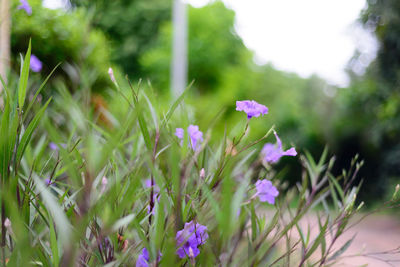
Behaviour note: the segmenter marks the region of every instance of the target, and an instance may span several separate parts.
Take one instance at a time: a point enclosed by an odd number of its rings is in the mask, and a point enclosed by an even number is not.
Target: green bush
[[[13,4],[12,27],[11,46],[14,57],[12,61],[14,70],[18,70],[18,64],[19,54],[26,49],[26,44],[31,38],[34,49],[32,52],[44,63],[42,73],[47,76],[58,63],[63,63],[53,76],[62,78],[68,82],[69,90],[88,89],[99,92],[103,90],[111,84],[106,73],[111,64],[110,57],[110,50],[108,42],[104,35],[101,31],[91,28],[90,19],[85,9],[76,9],[71,11],[57,10],[53,10],[43,7],[40,0],[35,0],[29,1],[33,11],[29,17],[24,10],[16,10],[19,1],[14,0]]]

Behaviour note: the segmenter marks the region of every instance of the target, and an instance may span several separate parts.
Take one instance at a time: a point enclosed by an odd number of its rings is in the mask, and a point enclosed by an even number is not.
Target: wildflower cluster
[[[117,110],[109,110],[110,125],[101,125],[83,103],[78,103],[73,99],[84,99],[80,94],[71,96],[67,90],[55,96],[51,112],[45,113],[49,101],[38,111],[26,103],[28,71],[40,70],[44,66],[33,58],[30,65],[24,64],[22,68],[18,90],[5,89],[5,105],[0,122],[2,161],[0,173],[3,183],[2,208],[3,266],[8,260],[10,266],[27,266],[33,263],[45,266],[166,266],[270,266],[287,266],[294,262],[299,266],[319,266],[332,265],[343,251],[335,246],[336,239],[345,231],[350,219],[362,207],[355,204],[358,188],[350,186],[362,165],[354,160],[349,171],[337,178],[332,175],[333,160],[327,161],[326,151],[317,163],[312,157],[299,156],[304,166],[303,181],[297,187],[285,189],[285,195],[272,167],[284,156],[297,156],[295,147],[286,148],[275,131],[271,130],[262,138],[249,143],[246,133],[255,118],[268,114],[268,108],[252,100],[236,101],[236,110],[244,112],[247,117],[245,131],[232,138],[229,132],[222,138],[218,138],[207,128],[207,139],[198,126],[193,124],[179,128],[174,127],[183,123],[174,114],[181,97],[166,111],[152,105],[152,99],[145,94],[149,91],[133,87],[123,92],[110,69],[109,74],[116,90]],[[303,230],[299,222],[310,209],[322,201],[328,212],[318,218],[319,233],[317,237]],[[265,143],[271,131],[275,135],[276,143]],[[389,205],[398,204],[397,189]],[[38,122],[45,116],[44,128]],[[25,61],[29,62],[30,46]],[[333,202],[332,208],[324,204]],[[129,105],[119,105],[126,100]],[[295,201],[296,207],[290,208]]]
[[[200,131],[198,126],[196,125],[189,125],[187,129],[188,135],[189,135],[191,148],[195,151],[199,149],[202,141],[203,141],[203,133]],[[180,128],[177,128],[175,132],[175,134],[181,141],[182,143],[184,136],[184,129]]]
[[[208,238],[207,227],[193,221],[188,222],[190,223],[185,223],[184,229],[177,232],[176,237],[177,244],[178,248],[177,253],[180,258],[186,258],[184,257],[194,258],[199,255],[200,251],[198,247],[204,244]]]

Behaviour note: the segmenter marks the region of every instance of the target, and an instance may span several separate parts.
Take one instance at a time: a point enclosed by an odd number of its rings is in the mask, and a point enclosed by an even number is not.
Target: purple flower
[[[236,110],[239,111],[244,111],[247,115],[248,119],[250,119],[253,117],[259,117],[260,115],[264,115],[268,113],[268,108],[265,106],[260,104],[253,100],[245,100],[243,101],[236,101]]]
[[[187,129],[189,136],[192,149],[196,151],[200,146],[200,144],[203,140],[203,134],[200,130],[199,132],[199,127],[196,125],[189,125],[189,126]],[[181,128],[176,128],[176,130],[175,134],[178,138],[182,140],[184,136],[184,130]]]
[[[147,249],[145,248],[143,248],[141,253],[138,257],[136,264],[136,267],[148,267],[149,265],[150,260],[150,256]],[[162,255],[159,251],[159,254],[157,258],[157,262],[159,262]]]
[[[50,142],[49,145],[49,147],[51,150],[58,151],[59,148],[58,147],[54,142]]]
[[[53,184],[53,183],[50,179],[46,178],[48,179],[45,179],[45,182],[47,186],[49,186]]]
[[[32,13],[32,9],[28,2],[25,0],[20,0],[20,4],[17,8],[17,9],[21,9],[25,10],[28,15],[31,15]]]
[[[275,145],[270,143],[265,144],[261,152],[264,157],[265,162],[274,163],[278,162],[281,157],[284,156],[294,156],[298,155],[294,147],[291,148],[285,151],[283,151],[282,147],[282,143],[276,132],[274,130],[274,134],[276,138],[277,142]]]
[[[263,202],[267,202],[270,204],[274,204],[275,202],[275,196],[276,198],[279,194],[278,190],[272,185],[271,181],[267,180],[258,180],[255,185],[256,185],[256,188],[257,192],[255,196],[258,196],[260,201]]]
[[[176,135],[179,139],[183,139],[184,134],[184,130],[181,128],[176,128],[175,137]]]
[[[177,254],[180,258],[184,258],[187,256],[194,258],[199,255],[200,251],[197,246],[203,245],[208,238],[207,227],[195,222],[191,221],[189,223],[185,223],[184,229],[177,232],[176,237],[177,244],[178,248],[177,250]]]
[[[53,142],[50,142],[49,144],[49,148],[54,151],[58,151],[59,149],[59,145],[57,144]],[[67,145],[62,143],[61,145],[60,143],[60,146],[64,148],[65,150],[67,146]]]
[[[143,248],[142,252],[141,253],[138,257],[136,264],[136,267],[148,267],[150,259],[149,254],[146,248]]]
[[[33,54],[32,53],[30,60],[30,69],[34,72],[40,72],[42,68],[42,62]]]
[[[194,150],[198,149],[198,148],[200,144],[203,140],[203,134],[200,130],[199,132],[199,127],[196,125],[189,125],[188,130],[189,135],[193,151]]]

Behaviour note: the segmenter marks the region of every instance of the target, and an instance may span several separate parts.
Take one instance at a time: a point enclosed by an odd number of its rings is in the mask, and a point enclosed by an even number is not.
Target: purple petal
[[[277,146],[279,150],[282,150],[282,143],[276,132],[274,130],[274,134],[277,142]]]
[[[298,155],[294,147],[290,148],[289,150],[285,151],[282,150],[282,143],[279,137],[275,131],[274,130],[274,134],[277,141],[277,142],[276,146],[270,143],[265,144],[261,152],[263,156],[264,161],[270,163],[275,163],[279,161],[282,156],[294,156]]]
[[[260,104],[253,100],[245,100],[243,101],[236,101],[236,110],[239,111],[244,111],[247,115],[248,119],[250,119],[253,117],[259,117],[260,115],[264,115],[268,113],[268,108],[265,106]]]
[[[30,69],[34,72],[40,72],[42,69],[42,62],[33,54],[32,53],[30,60]]]
[[[50,142],[49,144],[49,148],[52,150],[57,151],[59,150],[58,146],[53,142]]]
[[[32,9],[28,2],[25,0],[20,0],[20,4],[17,8],[18,10],[22,9],[25,10],[28,15],[31,15],[32,13]]]
[[[178,248],[176,253],[180,258],[184,258],[187,256],[192,257],[196,257],[200,252],[197,246],[203,245],[209,237],[207,231],[207,227],[198,223],[193,222],[195,221],[191,221],[185,224],[184,229],[177,232],[176,237],[177,244]]]
[[[278,149],[277,146],[270,143],[268,143],[264,145],[264,146],[261,153],[263,154],[265,162],[274,163],[278,162],[281,157],[282,157],[282,153],[281,150]]]
[[[275,186],[273,186],[271,181],[267,180],[258,180],[255,185],[256,185],[256,190],[257,190],[256,194],[261,202],[267,202],[271,204],[274,204],[275,202],[275,196],[276,198],[279,194],[279,191],[277,190]]]
[[[282,153],[282,155],[291,156],[296,156],[297,154],[297,153],[294,147],[293,147],[288,150]]]
[[[199,127],[196,125],[189,125],[188,130],[188,132],[190,139],[193,151],[197,149],[199,144],[203,141],[203,134],[200,130],[199,132]]]
[[[176,135],[179,139],[183,139],[184,134],[184,130],[181,128],[176,128],[175,137]]]

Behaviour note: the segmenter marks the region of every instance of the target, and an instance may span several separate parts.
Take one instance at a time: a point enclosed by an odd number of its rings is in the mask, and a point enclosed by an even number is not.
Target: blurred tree
[[[316,154],[321,153],[325,145],[323,132],[329,132],[331,126],[327,123],[332,113],[332,98],[328,96],[335,89],[316,76],[305,79],[295,74],[277,70],[271,65],[258,65],[254,63],[253,54],[245,45],[234,29],[235,14],[219,0],[201,8],[189,7],[189,81],[195,80],[190,95],[186,100],[196,112],[196,123],[205,130],[218,113],[220,120],[215,126],[216,136],[222,136],[226,126],[230,127],[228,131],[238,134],[243,130],[246,116],[241,112],[235,111],[235,100],[253,99],[265,105],[269,108],[268,120],[254,118],[250,124],[249,138],[254,139],[262,137],[271,126],[273,122],[284,140],[288,143],[293,142],[300,152],[305,148]],[[163,92],[168,92],[172,32],[170,23],[165,23],[162,27],[156,46],[143,55],[140,61],[147,73],[155,88],[159,89]],[[300,179],[298,161],[295,157],[281,161],[285,163],[291,162],[284,178],[294,182]],[[274,138],[267,140],[274,143]],[[260,149],[263,144],[258,144]],[[225,111],[222,115],[219,111]]]
[[[171,1],[161,0],[122,0],[118,1],[102,0],[70,0],[73,7],[85,7],[89,12],[93,26],[104,31],[109,38],[113,47],[112,56],[113,61],[121,66],[124,72],[131,76],[138,77],[142,77],[142,70],[139,61],[139,57],[155,44],[154,42],[158,36],[160,25],[165,22],[170,20],[171,16]]]
[[[288,135],[293,137],[292,141],[308,143],[306,136],[316,136],[316,128],[321,133],[319,121],[321,114],[326,114],[325,110],[330,107],[327,103],[331,100],[320,90],[328,87],[324,81],[315,76],[308,79],[301,78],[297,75],[276,70],[272,65],[260,66],[254,63],[253,54],[245,45],[234,29],[235,13],[229,9],[220,1],[216,1],[201,8],[189,7],[189,81],[194,80],[192,100],[188,98],[188,102],[193,104],[200,116],[196,116],[200,121],[210,119],[218,110],[227,109],[223,120],[234,122],[241,114],[235,111],[235,100],[255,99],[269,107],[271,119]],[[154,86],[164,92],[168,92],[172,34],[171,23],[167,22],[163,25],[156,45],[141,57],[140,61],[147,73]],[[265,134],[265,129],[272,125],[265,125],[265,120],[263,125],[255,126],[254,134],[258,136]],[[299,134],[299,127],[306,132],[305,136]],[[221,124],[221,133],[225,124]],[[207,121],[202,122],[207,125]]]
[[[336,113],[334,122],[335,140],[331,139],[340,160],[344,162],[351,156],[358,152],[367,163],[362,170],[361,176],[365,177],[365,184],[363,192],[366,196],[382,197],[391,184],[400,178],[400,158],[395,156],[400,154],[400,93],[399,89],[400,73],[400,1],[394,0],[368,0],[366,8],[362,11],[359,20],[366,30],[374,34],[380,44],[376,58],[367,68],[365,74],[359,76],[351,69],[363,64],[363,51],[357,51],[349,64],[350,71],[352,79],[350,87],[346,89],[342,89],[336,99]]]
[[[194,8],[189,5],[189,35],[188,39],[189,81],[195,80],[195,87],[204,92],[215,90],[220,84],[223,78],[224,72],[231,66],[237,65],[243,62],[243,58],[250,58],[253,56],[244,45],[241,39],[234,31],[234,23],[235,13],[231,10],[225,7],[221,1],[216,1],[211,4],[200,8]],[[169,70],[171,55],[172,26],[169,21],[162,26],[160,35],[155,46],[147,52],[143,54],[140,61],[154,84],[162,90],[168,89],[169,83]]]
[[[400,15],[400,1],[394,0],[367,0],[368,6],[363,11],[360,19],[366,29],[374,33],[380,44],[378,53],[374,67],[378,69],[377,75],[384,80],[392,85],[396,85],[398,83],[400,76]]]

